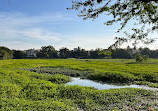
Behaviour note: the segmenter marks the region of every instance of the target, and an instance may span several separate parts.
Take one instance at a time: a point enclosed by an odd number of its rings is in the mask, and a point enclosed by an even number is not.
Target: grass
[[[110,60],[96,60],[62,59],[25,59],[23,60],[1,60],[0,63],[0,110],[3,111],[11,110],[14,111],[21,111],[19,110],[28,111],[32,111],[36,110],[41,111],[45,110],[52,111],[71,111],[84,110],[88,111],[113,110],[126,110],[130,108],[134,108],[136,110],[146,110],[150,107],[154,109],[158,109],[158,92],[149,91],[149,90],[130,88],[119,89],[101,90],[97,90],[93,88],[77,86],[66,86],[63,84],[71,81],[71,76],[78,76],[95,80],[106,82],[111,82],[122,83],[122,81],[126,83],[132,83],[143,84],[154,87],[158,87],[157,80],[158,82],[158,60],[154,59],[150,59],[147,63],[139,64],[135,64],[133,60]]]

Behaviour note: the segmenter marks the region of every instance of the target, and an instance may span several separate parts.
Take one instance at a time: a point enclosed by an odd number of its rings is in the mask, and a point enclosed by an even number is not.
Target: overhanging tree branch
[[[113,19],[105,21],[105,24],[108,25],[112,25],[115,23],[119,22],[121,26],[117,31],[118,32],[120,32],[126,25],[131,19],[133,19],[137,20],[139,25],[143,25],[141,29],[133,29],[134,33],[130,35],[132,37],[119,37],[115,38],[117,39],[114,45],[112,46],[117,46],[121,43],[131,40],[131,39],[137,41],[139,40],[143,42],[144,43],[152,43],[154,40],[148,38],[148,34],[153,31],[158,30],[158,0],[79,0],[73,0],[72,3],[73,4],[71,9],[73,9],[79,12],[78,16],[81,17],[86,20],[87,19],[95,19],[101,15],[101,14],[105,14],[107,16],[112,15],[113,17]],[[151,26],[149,27],[145,27],[149,25]]]

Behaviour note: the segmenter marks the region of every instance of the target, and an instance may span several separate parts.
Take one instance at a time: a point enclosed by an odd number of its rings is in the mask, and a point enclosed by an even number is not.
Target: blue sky
[[[31,48],[39,49],[42,46],[52,45],[57,49],[64,47],[71,49],[79,46],[86,49],[105,48],[111,45],[114,41],[114,37],[123,34],[121,33],[117,34],[116,31],[120,26],[118,23],[112,26],[106,26],[103,24],[106,19],[110,19],[110,17],[102,16],[94,21],[90,20],[83,20],[77,16],[77,12],[70,10],[65,9],[72,6],[71,0],[11,0],[11,4],[8,5],[8,0],[0,0],[0,45],[8,47],[12,49],[18,49],[23,50]],[[129,22],[126,29],[130,29],[133,22]],[[154,44],[148,47],[156,48]]]

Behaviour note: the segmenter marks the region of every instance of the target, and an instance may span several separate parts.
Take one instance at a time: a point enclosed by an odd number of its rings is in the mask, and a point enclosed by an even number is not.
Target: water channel
[[[65,85],[75,85],[84,86],[93,87],[99,90],[113,89],[122,88],[140,88],[150,90],[158,90],[158,88],[153,88],[141,85],[117,85],[102,83],[104,84],[90,80],[85,79],[75,78],[73,77],[71,82],[69,82]]]

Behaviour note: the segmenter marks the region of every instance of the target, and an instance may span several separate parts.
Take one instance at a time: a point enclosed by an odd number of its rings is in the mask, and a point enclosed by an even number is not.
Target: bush
[[[146,62],[147,61],[149,57],[146,55],[142,55],[139,53],[137,53],[136,58],[136,62],[141,62],[145,61]]]
[[[12,59],[13,57],[13,51],[8,48],[4,47],[0,47],[0,60],[8,59]]]

